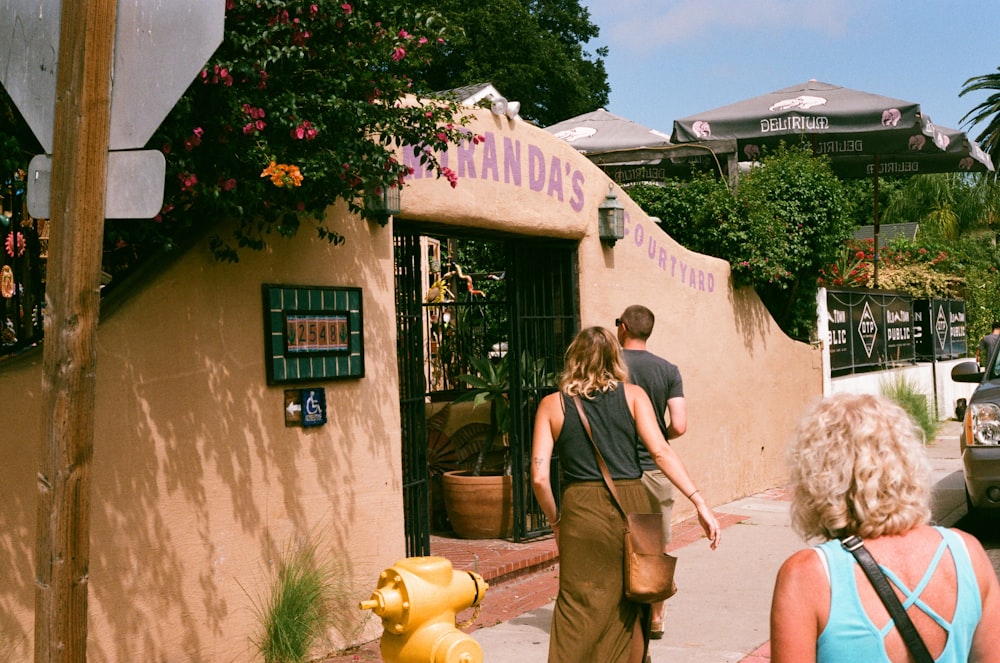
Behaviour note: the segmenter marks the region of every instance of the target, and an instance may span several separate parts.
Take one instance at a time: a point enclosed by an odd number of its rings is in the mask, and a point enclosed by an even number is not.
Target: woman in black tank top
[[[580,396],[596,442],[608,466],[626,511],[649,511],[648,498],[639,478],[641,474],[635,444],[645,444],[658,467],[696,507],[700,523],[714,550],[720,539],[720,525],[677,454],[664,440],[648,395],[641,387],[627,383],[627,371],[616,336],[605,328],[593,327],[582,330],[568,347],[559,391],[542,399],[536,415],[532,451],[532,480],[534,493],[556,536],[560,558],[560,587],[553,616],[549,650],[549,663],[596,661],[612,663],[639,663],[645,658],[649,635],[649,607],[626,600],[623,589],[623,520],[603,482],[593,452],[571,399]],[[565,485],[559,511],[550,480],[552,457],[558,447]]]

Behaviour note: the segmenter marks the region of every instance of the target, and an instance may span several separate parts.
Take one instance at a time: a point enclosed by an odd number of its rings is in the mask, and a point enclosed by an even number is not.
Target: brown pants
[[[623,519],[603,482],[578,482],[569,485],[563,493],[559,543],[560,565],[560,588],[553,615],[548,663],[629,663],[642,660],[648,644],[649,607],[626,600],[623,591]],[[648,495],[639,480],[616,481],[616,488],[627,511],[648,511]],[[643,656],[635,657],[640,650]]]

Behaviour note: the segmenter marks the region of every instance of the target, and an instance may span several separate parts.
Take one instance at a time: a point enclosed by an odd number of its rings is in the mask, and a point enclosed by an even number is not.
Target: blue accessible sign
[[[309,427],[324,425],[327,421],[325,388],[312,388],[310,389],[303,389],[285,390],[285,423],[286,427],[296,426]]]

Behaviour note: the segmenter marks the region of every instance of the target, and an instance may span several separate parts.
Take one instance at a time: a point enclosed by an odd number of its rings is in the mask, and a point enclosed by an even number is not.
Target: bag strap
[[[581,422],[594,451],[598,465],[602,474],[605,483],[608,488],[617,507],[625,517],[626,513],[619,498],[609,471],[601,453],[592,436],[591,428],[587,417],[584,410],[579,396],[573,396],[573,400]]]
[[[851,536],[841,540],[842,546],[848,551],[852,553],[867,576],[890,614],[906,645],[918,663],[933,663],[933,659],[916,629],[882,571],[870,553],[864,546],[863,540],[857,536]]]

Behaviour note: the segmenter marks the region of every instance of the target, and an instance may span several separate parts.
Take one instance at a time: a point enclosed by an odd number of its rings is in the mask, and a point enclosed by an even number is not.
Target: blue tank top
[[[890,569],[880,565],[885,575],[904,595],[903,606],[908,609],[915,604],[941,626],[947,633],[946,646],[936,661],[940,663],[967,662],[975,629],[981,618],[982,603],[976,578],[967,550],[959,535],[945,528],[935,527],[943,538],[919,585],[912,589],[905,586]],[[830,574],[831,600],[829,621],[817,641],[817,663],[834,663],[842,661],[857,661],[890,663],[884,647],[884,638],[894,627],[892,619],[881,630],[870,620],[862,605],[855,581],[854,569],[857,562],[852,554],[843,548],[839,540],[831,540],[817,547],[828,561]],[[931,579],[946,550],[950,553],[955,562],[958,583],[956,609],[952,621],[948,622],[920,599],[920,595]]]

